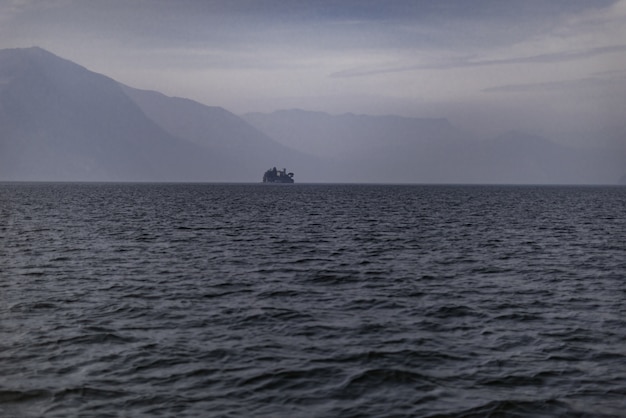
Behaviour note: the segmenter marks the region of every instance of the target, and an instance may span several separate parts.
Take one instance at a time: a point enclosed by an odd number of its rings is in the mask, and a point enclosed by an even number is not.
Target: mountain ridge
[[[173,132],[168,132],[153,118],[148,117],[145,112],[128,93],[128,88],[108,77],[88,70],[84,67],[59,57],[40,48],[0,50],[0,139],[1,155],[0,180],[169,181],[251,181],[260,176],[270,161],[260,162],[255,170],[221,147],[202,146]],[[237,121],[251,131],[239,117],[222,109],[215,117],[218,123],[224,120]],[[284,148],[276,143],[275,149]]]
[[[255,112],[241,115],[249,123],[287,146],[327,158],[335,158],[343,165],[354,165],[349,171],[363,173],[361,181],[376,182],[382,172],[393,182],[519,184],[614,184],[619,178],[624,165],[619,153],[615,155],[597,150],[578,150],[555,142],[541,136],[518,131],[508,131],[494,137],[483,139],[459,130],[445,118],[412,118],[393,115],[373,116],[348,114],[332,115],[323,112],[298,109],[287,109],[266,113]],[[356,119],[362,124],[356,129],[350,125]],[[354,150],[366,150],[360,154]]]
[[[624,172],[624,153],[587,149],[583,152],[552,142],[547,138],[511,131],[490,139],[477,138],[457,128],[447,118],[410,118],[394,115],[371,116],[348,113],[339,115],[295,109],[238,116],[221,107],[205,105],[189,99],[167,96],[159,92],[136,89],[37,47],[0,50],[0,180],[67,181],[200,181],[259,182],[264,171],[273,166],[286,167],[295,172],[297,182],[449,183],[572,184],[618,183]]]

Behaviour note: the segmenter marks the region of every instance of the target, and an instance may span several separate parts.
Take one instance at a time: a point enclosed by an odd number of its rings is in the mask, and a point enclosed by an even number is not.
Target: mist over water
[[[626,187],[449,186],[197,184],[53,184],[0,183],[0,415],[4,417],[129,416],[501,416],[623,416],[626,405],[626,217]]]

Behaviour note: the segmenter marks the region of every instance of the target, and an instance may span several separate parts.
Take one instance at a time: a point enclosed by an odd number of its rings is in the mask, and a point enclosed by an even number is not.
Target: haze
[[[126,84],[223,107],[236,113],[264,112],[291,107],[335,113],[394,114],[416,117],[446,117],[456,124],[482,134],[518,129],[574,141],[592,140],[591,132],[623,129],[626,104],[626,0],[529,0],[519,1],[411,0],[359,1],[266,0],[99,1],[57,0],[39,1],[9,0],[0,5],[0,48],[39,46]]]

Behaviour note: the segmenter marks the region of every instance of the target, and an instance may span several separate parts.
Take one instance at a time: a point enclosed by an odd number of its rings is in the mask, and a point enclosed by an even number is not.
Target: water
[[[137,417],[257,416],[261,417],[442,416],[626,416],[626,187],[533,187],[312,185],[0,184],[0,417],[132,416]]]

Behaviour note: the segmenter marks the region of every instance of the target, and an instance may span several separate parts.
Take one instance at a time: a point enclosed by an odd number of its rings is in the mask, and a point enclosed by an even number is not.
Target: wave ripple
[[[297,185],[71,184],[0,184],[0,417],[131,416],[244,416],[289,417],[295,416],[550,417],[557,416],[618,417],[626,410],[626,216],[626,189],[618,187],[538,187]]]

